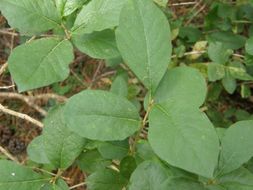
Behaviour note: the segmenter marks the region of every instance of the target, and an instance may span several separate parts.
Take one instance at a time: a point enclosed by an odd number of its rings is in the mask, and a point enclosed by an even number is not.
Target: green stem
[[[145,127],[147,123],[149,114],[151,111],[154,101],[152,99],[149,103],[147,110],[143,119],[141,123],[141,126],[134,138],[134,141],[131,147],[130,148],[130,155],[134,155],[136,151],[136,146],[138,142],[140,139],[140,135],[142,131]]]

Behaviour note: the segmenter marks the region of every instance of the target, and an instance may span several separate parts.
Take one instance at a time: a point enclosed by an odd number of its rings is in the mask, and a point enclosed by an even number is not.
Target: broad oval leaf
[[[172,100],[155,105],[150,114],[149,121],[150,125],[149,132],[149,141],[155,153],[169,164],[206,177],[212,177],[218,160],[219,148],[219,141],[217,135],[213,126],[205,114],[200,112],[198,109],[186,104],[179,99],[178,101]]]
[[[8,60],[9,68],[12,76],[14,80],[17,84],[20,92],[37,88],[45,86],[63,80],[68,76],[69,72],[69,63],[74,59],[73,52],[73,48],[71,44],[68,40],[62,40],[55,38],[44,38],[46,39],[41,39],[28,43],[21,45],[14,49],[10,56]]]
[[[109,59],[114,58],[119,56],[119,52],[116,43],[114,31],[110,30],[105,30],[98,32],[94,32],[90,34],[73,34],[72,38],[73,42],[78,49],[84,53],[94,58],[101,59]]]
[[[123,140],[137,131],[140,125],[140,119],[138,113],[138,111],[134,105],[126,99],[124,98],[109,92],[97,90],[95,91],[90,90],[86,90],[70,98],[66,105],[65,114],[67,125],[69,129],[88,139],[106,141]]]
[[[119,26],[116,31],[116,41],[120,52],[122,56],[126,63],[144,84],[148,88],[153,92],[156,88],[166,71],[166,69],[170,61],[172,47],[171,46],[170,27],[168,22],[165,16],[154,3],[150,0],[130,0],[123,8],[121,13]]]
[[[74,26],[72,29],[73,32],[84,33],[90,33],[94,31],[101,31],[107,29],[112,28],[118,25],[120,13],[123,5],[125,4],[126,0],[92,0],[92,1],[83,7],[83,8],[78,15],[74,24]]]
[[[207,91],[206,83],[204,78],[201,73],[197,70],[192,68],[183,66],[184,67],[179,67],[168,70],[158,87],[155,93],[155,102],[158,102],[156,103],[162,102],[173,99],[174,100],[180,101],[182,105],[186,104],[187,105],[191,104],[194,107],[198,107],[202,105],[205,99]]]
[[[52,0],[49,1],[47,0],[0,0],[0,10],[7,19],[10,26],[14,28],[18,28],[21,33],[26,34],[35,34],[43,32],[60,26],[60,17],[54,4]]]
[[[236,123],[229,127],[225,133],[225,134],[221,141],[222,151],[221,150],[220,164],[219,173],[228,173],[238,168],[243,164],[250,160],[251,157],[253,157],[253,138],[252,140],[253,132],[253,120],[249,120],[247,121],[241,121]]]
[[[79,155],[83,151],[86,140],[78,135],[69,130],[66,126],[65,120],[63,114],[64,106],[58,106],[50,111],[48,115],[44,121],[45,128],[43,129],[43,133],[44,147],[48,158],[53,165],[58,168],[65,169],[69,167]]]
[[[44,184],[50,181],[51,177],[46,177],[35,172],[33,170],[10,161],[4,160],[0,160],[0,169],[1,173],[0,182],[0,190],[16,190],[14,189],[23,190],[36,190],[40,189],[43,185]]]
[[[159,163],[151,161],[146,161],[142,163],[141,163],[132,174],[130,178],[129,186],[129,190],[168,190],[169,188],[168,184],[170,177]]]
[[[49,164],[50,162],[47,157],[47,156],[45,152],[44,145],[43,136],[39,136],[34,139],[33,140],[29,145],[27,149],[27,154],[28,152],[29,159],[37,163]]]
[[[109,169],[103,169],[105,170],[101,170],[94,173],[87,177],[87,186],[89,190],[122,190],[125,185],[126,187],[127,182],[128,181],[117,172],[113,170]]]

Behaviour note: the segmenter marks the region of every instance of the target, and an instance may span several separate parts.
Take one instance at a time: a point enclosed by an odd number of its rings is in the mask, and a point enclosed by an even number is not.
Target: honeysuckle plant
[[[76,165],[89,176],[85,181],[88,190],[120,190],[124,189],[137,190],[253,190],[253,174],[244,165],[253,157],[253,121],[249,120],[237,122],[227,129],[221,128],[215,128],[201,108],[205,102],[207,91],[207,86],[205,78],[198,70],[185,65],[175,67],[171,62],[172,46],[170,24],[160,7],[167,1],[136,0],[0,0],[0,10],[7,19],[10,26],[18,30],[20,35],[29,36],[33,38],[13,49],[8,59],[8,66],[10,73],[18,88],[19,92],[23,92],[49,85],[67,78],[69,74],[69,64],[74,60],[73,47],[94,58],[109,60],[121,58],[146,89],[146,96],[142,106],[145,110],[144,116],[140,114],[139,107],[128,99],[126,85],[126,73],[117,75],[110,91],[96,90],[85,90],[69,98],[64,104],[60,104],[52,108],[44,120],[44,128],[41,136],[35,138],[29,146],[27,151],[30,160],[47,168],[42,170],[35,169],[29,165],[24,165],[6,160],[0,160],[0,190],[34,190],[57,189],[66,190],[70,188],[62,175],[64,171],[72,165]],[[148,130],[147,138],[141,138],[141,134],[144,129]],[[52,176],[53,171],[58,171]]]

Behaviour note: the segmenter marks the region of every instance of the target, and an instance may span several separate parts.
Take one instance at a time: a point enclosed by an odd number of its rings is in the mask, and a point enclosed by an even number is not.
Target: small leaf
[[[60,14],[65,17],[71,14],[75,11],[82,6],[85,1],[86,0],[55,0],[56,6]]]
[[[113,82],[110,90],[111,92],[119,95],[123,97],[127,97],[128,95],[128,78],[127,73],[120,73],[122,74],[118,74],[116,78],[115,78]]]
[[[96,172],[89,176],[88,175],[87,181],[87,185],[89,190],[122,190],[123,187],[127,184],[127,180],[123,177],[117,172],[113,170],[109,169],[105,169]]]
[[[118,47],[123,58],[127,64],[137,76],[144,84],[150,90],[154,92],[157,86],[165,73],[167,68],[170,61],[172,47],[171,46],[170,27],[168,22],[165,16],[159,8],[157,8],[151,0],[130,0],[124,7],[121,13],[119,26],[116,31],[116,39]]]
[[[118,25],[119,21],[119,18],[121,10],[126,1],[124,0],[92,0],[92,1],[83,7],[83,8],[78,15],[74,24],[74,26],[72,30],[73,32],[84,33],[90,33],[94,31],[101,31],[103,30],[112,28]]]
[[[110,30],[105,30],[98,32],[94,32],[90,34],[73,34],[72,39],[76,47],[81,51],[94,58],[101,59],[110,59],[119,56],[119,52],[116,43],[114,31]]]
[[[225,64],[228,60],[230,55],[231,56],[233,52],[233,51],[229,49],[226,48],[223,43],[219,42],[214,42],[216,43],[211,43],[208,48],[208,54],[211,60],[216,63],[219,64]]]
[[[236,84],[237,84],[235,79],[227,72],[226,72],[225,76],[222,80],[222,84],[225,89],[229,94],[233,94],[236,89]]]
[[[134,170],[136,169],[137,165],[134,157],[130,156],[127,156],[121,160],[120,165],[120,171],[121,175],[128,179],[129,179]]]
[[[77,161],[78,165],[83,171],[87,173],[91,173],[96,172],[96,171],[105,169],[107,166],[111,165],[111,161],[102,157],[102,155],[96,150],[91,150],[86,152],[85,152],[81,154]]]
[[[21,33],[30,35],[40,33],[60,26],[60,17],[57,13],[56,7],[54,6],[53,1],[43,0],[36,1],[32,0],[0,0],[0,10],[7,19],[9,24],[12,28],[18,28]],[[34,54],[29,54],[32,55]]]
[[[220,160],[220,167],[219,169],[220,173],[228,173],[238,168],[243,164],[250,160],[250,159],[253,155],[253,142],[252,138],[253,134],[253,129],[252,127],[253,123],[252,119],[247,121],[241,121],[236,123],[229,127],[225,133],[225,136],[222,138],[221,143],[222,148]],[[237,139],[238,141],[234,140]],[[240,143],[237,142],[239,141]]]
[[[84,147],[86,140],[78,135],[70,131],[66,126],[63,114],[64,106],[60,106],[51,110],[48,115],[44,121],[45,127],[43,131],[44,148],[48,158],[54,166],[58,168],[65,169],[69,167],[79,155],[82,151]]]
[[[251,55],[253,55],[253,37],[250,37],[246,42],[245,48],[247,53]]]
[[[51,184],[53,183],[48,183],[43,186],[40,190],[69,190],[69,188],[65,181],[61,179],[60,179],[55,182],[57,183]]]
[[[0,169],[1,173],[0,182],[0,190],[12,190],[16,189],[21,190],[37,190],[41,188],[45,183],[49,182],[51,178],[49,177],[44,177],[44,176],[34,172],[33,170],[10,161],[4,160],[0,160]]]
[[[222,79],[225,75],[225,69],[223,65],[214,63],[210,63],[209,65],[208,63],[208,77],[209,81],[213,81],[212,82]]]
[[[109,92],[97,90],[86,90],[70,98],[66,106],[65,112],[65,116],[67,123],[68,128],[73,131],[86,138],[94,140],[107,141],[123,140],[135,133],[138,129],[140,125],[140,120],[139,116],[138,111],[135,106],[126,99],[117,95],[113,94]]]
[[[33,41],[29,43],[21,45],[14,49],[10,56],[8,60],[9,68],[12,76],[14,80],[17,84],[20,92],[37,88],[45,86],[63,80],[68,76],[69,72],[69,63],[74,59],[72,46],[70,42],[66,40],[61,40],[54,38],[46,38]]]
[[[168,187],[169,177],[167,173],[164,169],[159,163],[150,161],[145,161],[137,167],[135,171],[132,173],[129,184],[129,190],[166,190],[170,189]]]
[[[129,150],[129,146],[128,139],[124,141],[115,141],[103,142],[98,146],[98,150],[103,157],[107,159],[118,159],[120,160],[127,155]]]
[[[28,152],[29,159],[37,163],[49,164],[51,162],[48,159],[44,149],[43,137],[41,136],[39,136],[34,139],[33,140],[29,145],[27,149],[27,154]]]

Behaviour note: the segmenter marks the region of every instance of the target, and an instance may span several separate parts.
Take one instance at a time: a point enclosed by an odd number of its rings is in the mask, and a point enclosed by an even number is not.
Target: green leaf
[[[106,167],[111,165],[111,161],[102,157],[102,155],[96,150],[92,150],[85,152],[81,154],[77,161],[78,165],[84,172],[88,173],[92,173],[99,170],[105,169]]]
[[[226,48],[224,44],[220,42],[214,42],[216,43],[211,43],[208,48],[208,54],[211,60],[216,63],[220,64],[224,64],[229,60],[229,56],[231,56],[233,52],[232,50]]]
[[[0,190],[12,190],[16,189],[21,190],[37,190],[41,188],[43,184],[48,182],[50,179],[50,177],[44,177],[44,176],[34,172],[33,170],[10,161],[4,160],[0,160],[0,169],[1,173],[0,182]]]
[[[171,179],[169,183],[168,188],[170,190],[187,190],[185,189],[190,190],[205,190],[204,186],[200,183],[196,181],[190,180],[192,179],[182,178],[173,178],[175,179]]]
[[[244,47],[246,40],[247,39],[243,36],[234,34],[230,32],[213,32],[215,33],[211,33],[208,37],[208,41],[211,42],[219,42],[223,43],[224,47],[224,48],[229,49],[236,50],[240,48]]]
[[[241,121],[234,124],[228,128],[224,136],[221,141],[222,148],[220,160],[220,165],[219,172],[222,173],[228,173],[238,168],[243,164],[250,160],[250,159],[253,155],[253,142],[252,138],[253,134],[253,129],[252,127],[253,123],[252,119],[247,121]],[[238,138],[238,141],[234,140]]]
[[[184,103],[179,100],[177,101],[172,100],[161,103],[154,106],[150,114],[149,121],[150,125],[149,132],[149,141],[155,153],[169,164],[186,170],[206,177],[212,177],[218,160],[219,148],[219,143],[217,135],[211,123],[204,113],[201,113],[198,109]]]
[[[155,100],[157,103],[162,102],[164,102],[171,99],[180,101],[183,105],[188,105],[190,104],[197,107],[201,106],[205,100],[207,89],[205,80],[201,73],[197,70],[189,67],[176,67],[178,68],[171,69],[166,73],[158,87],[156,92],[155,95]]]
[[[123,140],[128,137],[135,133],[139,128],[140,124],[140,120],[139,116],[138,111],[134,105],[124,98],[109,92],[97,90],[86,90],[74,96],[69,99],[66,105],[65,114],[66,121],[68,126],[70,130],[74,131],[80,135],[89,139],[95,140],[106,141],[110,141]]]
[[[248,170],[244,168],[239,168],[239,169],[232,171],[233,172],[221,176],[217,179],[220,185],[227,187],[232,186],[234,186],[241,185],[238,187],[243,186],[251,186],[251,189],[253,189],[253,174]]]
[[[245,81],[249,80],[253,80],[253,77],[248,74],[245,68],[232,66],[227,66],[226,69],[227,71],[233,78],[241,80],[245,80]]]
[[[71,14],[75,11],[82,6],[85,1],[86,0],[55,0],[55,3],[58,10],[61,15],[65,17]]]
[[[135,171],[132,173],[129,184],[129,190],[166,190],[170,189],[168,187],[169,177],[167,173],[164,169],[159,163],[150,161],[145,161],[137,167]]]
[[[48,115],[44,121],[45,127],[43,130],[44,147],[48,158],[53,165],[58,168],[65,169],[69,167],[79,155],[82,151],[84,147],[86,140],[78,135],[72,132],[66,127],[65,120],[63,114],[64,109],[65,109],[62,105],[51,110]]]
[[[158,4],[158,5],[162,7],[166,7],[166,6],[168,2],[168,0],[154,0],[154,2]]]
[[[213,81],[212,82],[222,79],[225,75],[225,69],[223,65],[215,63],[211,63],[209,64],[208,65],[208,77],[209,81]]]
[[[121,10],[126,1],[124,0],[92,0],[91,2],[84,6],[80,13],[78,15],[74,24],[74,26],[72,29],[73,32],[84,33],[90,33],[94,31],[101,31],[107,29],[112,28],[118,25],[119,21],[119,18]]]
[[[203,103],[207,92],[205,81],[200,72],[192,68],[186,67],[179,67],[174,69],[170,69],[163,78],[155,94],[155,104],[152,109],[149,118],[149,122],[150,126],[149,131],[149,141],[154,151],[158,156],[172,165],[206,177],[212,177],[214,169],[217,163],[219,151],[219,143],[218,138],[213,126],[204,113],[199,110],[199,106]]]
[[[117,94],[123,97],[127,97],[128,95],[128,78],[127,73],[121,73],[117,75],[112,84],[111,87],[110,91],[113,93]]]
[[[227,72],[226,72],[225,76],[222,80],[222,84],[225,89],[229,94],[233,94],[236,89],[236,84],[237,84],[235,79]]]
[[[7,18],[9,25],[13,28],[18,28],[21,33],[26,34],[35,34],[47,31],[56,27],[60,27],[60,16],[56,13],[58,13],[55,6],[54,5],[53,1],[43,0],[36,1],[32,0],[0,0],[0,10],[5,17]]]
[[[51,184],[53,183],[48,183],[43,186],[40,190],[69,190],[69,188],[65,181],[61,179],[60,179],[55,182],[57,183]]]
[[[118,159],[120,160],[127,155],[129,150],[129,146],[128,139],[124,140],[126,141],[115,141],[103,142],[98,146],[98,150],[103,157],[107,159]]]
[[[94,32],[90,34],[73,34],[72,39],[75,45],[79,50],[88,55],[94,58],[101,59],[110,59],[119,56],[119,52],[116,43],[114,31],[110,30],[106,30],[98,32]]]
[[[66,40],[61,40],[54,38],[46,38],[33,41],[33,42],[21,45],[14,49],[10,56],[8,60],[9,69],[14,80],[17,84],[20,92],[46,86],[55,82],[62,81],[67,77],[69,73],[69,69],[68,64],[74,59],[72,46],[70,42]]]
[[[245,48],[247,53],[251,55],[253,55],[253,37],[250,37],[246,42]]]
[[[172,47],[171,46],[170,27],[167,20],[165,16],[157,6],[150,0],[130,0],[124,7],[121,13],[119,26],[116,31],[116,39],[118,47],[122,56],[126,63],[144,84],[148,88],[153,92],[154,92],[157,86],[165,73],[167,68],[170,61]]]
[[[134,170],[135,170],[137,166],[135,158],[131,156],[127,156],[121,160],[120,165],[120,174],[126,178],[129,179]]]
[[[41,136],[39,136],[34,139],[33,140],[29,145],[27,149],[27,154],[28,152],[29,159],[37,163],[49,164],[51,162],[48,159],[44,149],[44,144],[43,137]]]
[[[123,177],[117,172],[113,170],[109,169],[105,169],[96,172],[89,176],[88,177],[86,183],[87,181],[87,186],[89,190],[122,190],[123,187],[127,184],[127,180]]]

